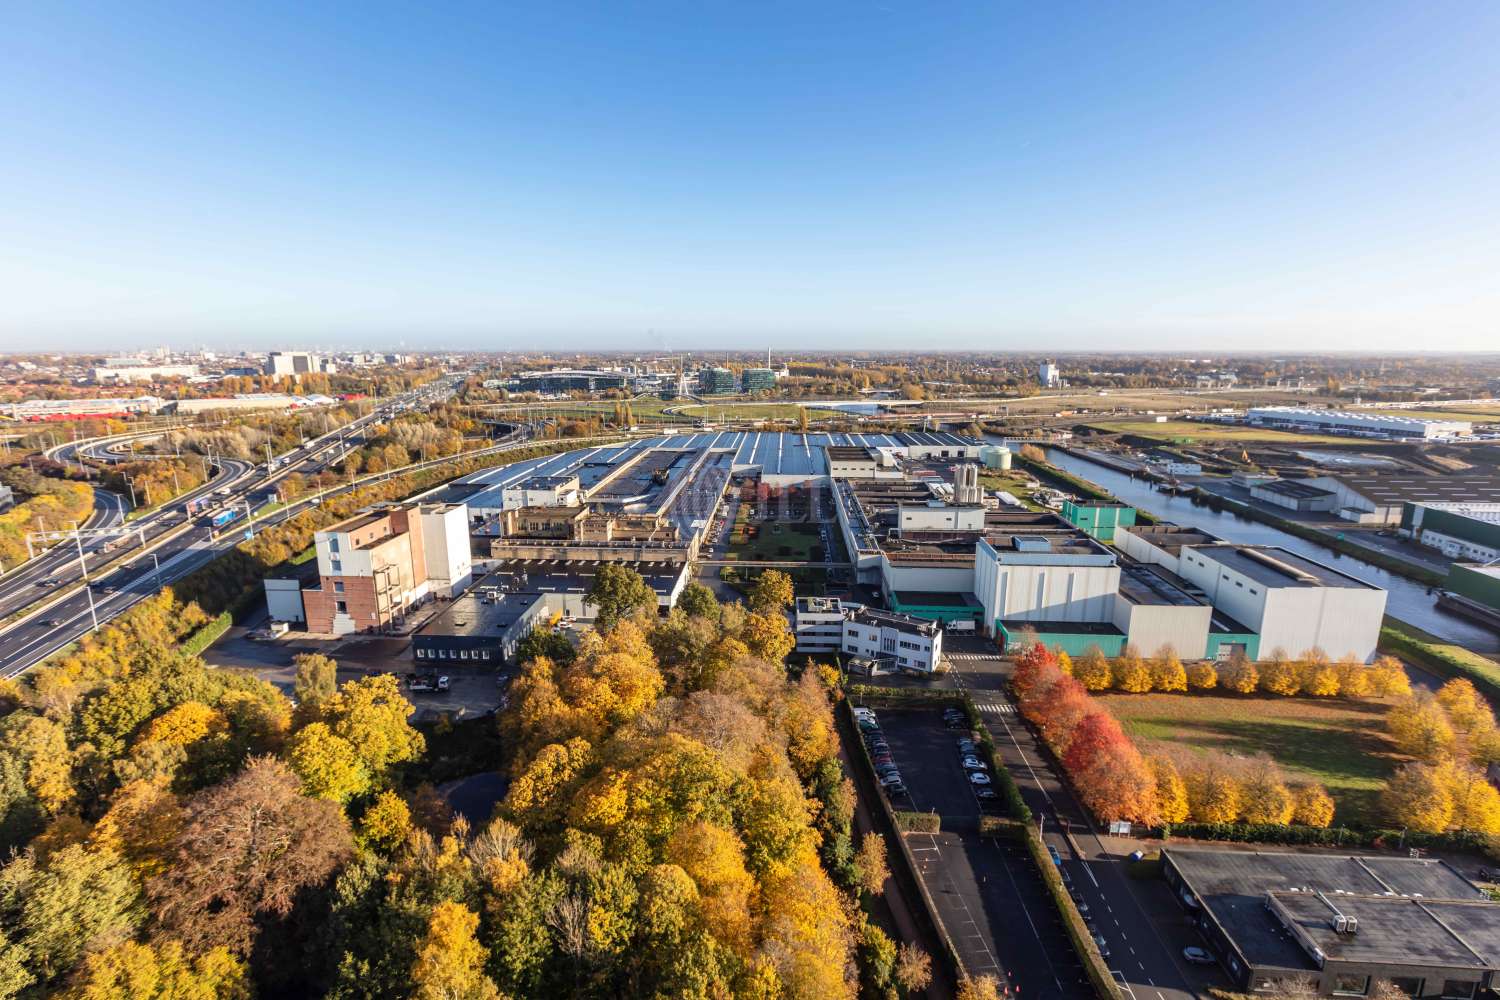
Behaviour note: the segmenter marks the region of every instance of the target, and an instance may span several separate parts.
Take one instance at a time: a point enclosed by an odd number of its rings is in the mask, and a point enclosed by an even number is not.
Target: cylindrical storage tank
[[[1008,446],[986,445],[981,450],[981,460],[987,468],[1007,470],[1011,468],[1012,454]]]

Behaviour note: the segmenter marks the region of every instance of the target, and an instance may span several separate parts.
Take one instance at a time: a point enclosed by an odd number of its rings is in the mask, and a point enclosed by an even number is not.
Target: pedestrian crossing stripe
[[[950,660],[965,661],[984,661],[999,660],[1003,658],[998,654],[972,654],[961,653],[957,654],[948,654],[945,658]]]
[[[989,712],[995,714],[1015,714],[1015,706],[1007,702],[975,702],[981,712]]]

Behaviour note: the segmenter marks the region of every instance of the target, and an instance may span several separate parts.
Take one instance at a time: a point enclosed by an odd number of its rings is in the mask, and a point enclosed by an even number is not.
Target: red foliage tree
[[[1115,718],[1107,712],[1094,709],[1078,723],[1062,757],[1063,766],[1076,783],[1081,775],[1090,769],[1109,750],[1119,747],[1132,748],[1131,743]]]
[[[1058,753],[1064,752],[1071,743],[1075,729],[1091,714],[1099,711],[1081,683],[1070,677],[1062,676],[1033,699],[1033,710],[1027,713],[1038,725],[1046,742]]]

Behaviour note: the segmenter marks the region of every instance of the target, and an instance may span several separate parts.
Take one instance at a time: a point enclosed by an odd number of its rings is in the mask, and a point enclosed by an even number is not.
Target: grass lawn
[[[727,402],[723,404],[684,404],[679,412],[685,416],[712,421],[720,419],[733,420],[798,420],[802,408],[798,404],[775,402],[761,403]],[[815,409],[809,413],[810,419],[818,419],[820,413]]]
[[[819,549],[815,557],[820,563],[823,557],[819,528],[814,524],[766,522],[751,522],[750,526],[756,531],[755,536],[743,544],[734,546],[725,554],[728,559],[763,560],[808,561],[814,558],[813,549]]]
[[[1388,776],[1403,760],[1384,733],[1383,718],[1388,706],[1382,701],[1349,701],[1245,696],[1153,694],[1108,694],[1099,696],[1144,751],[1193,751],[1218,750],[1239,757],[1266,753],[1278,762],[1290,779],[1309,778],[1322,782],[1336,802],[1335,823],[1361,823],[1373,826],[1380,824],[1379,793]]]
[[[1089,426],[1108,433],[1129,434],[1175,443],[1230,441],[1290,443],[1351,444],[1351,438],[1232,425],[1225,425],[1175,420],[1158,423],[1147,420],[1101,421],[1090,421]]]
[[[1041,510],[1042,508],[1028,499],[1031,488],[1027,485],[1028,481],[1023,475],[1015,472],[981,471],[979,478],[980,487],[987,491],[1003,491],[1011,493],[1026,507],[1033,510]]]

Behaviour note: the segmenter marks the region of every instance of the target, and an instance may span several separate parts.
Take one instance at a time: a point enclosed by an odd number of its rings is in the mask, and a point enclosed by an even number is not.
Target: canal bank
[[[1436,607],[1432,589],[1369,562],[1226,509],[1215,509],[1196,496],[1167,494],[1154,489],[1152,483],[1049,446],[1045,451],[1049,462],[1064,472],[1093,484],[1127,504],[1147,511],[1164,521],[1199,528],[1236,543],[1278,546],[1330,565],[1388,591],[1387,614],[1443,640],[1482,653],[1500,652],[1500,636],[1474,623]]]

